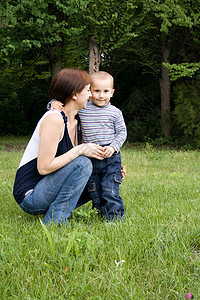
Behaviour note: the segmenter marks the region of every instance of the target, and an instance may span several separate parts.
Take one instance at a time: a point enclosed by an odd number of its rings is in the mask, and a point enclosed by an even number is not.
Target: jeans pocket
[[[114,174],[114,181],[117,183],[121,184],[122,182],[121,174]]]
[[[34,190],[35,189],[31,189],[27,191],[24,196],[24,200],[27,196],[30,196]]]
[[[87,188],[88,192],[90,193],[91,192],[95,192],[96,188],[96,186],[95,182],[91,182],[93,183],[88,183]]]
[[[100,195],[99,195],[96,187],[96,183],[94,182],[89,182],[87,186],[87,189],[93,204],[93,209],[94,207],[97,208],[99,210],[101,210],[101,206],[100,203],[101,203],[100,199]]]

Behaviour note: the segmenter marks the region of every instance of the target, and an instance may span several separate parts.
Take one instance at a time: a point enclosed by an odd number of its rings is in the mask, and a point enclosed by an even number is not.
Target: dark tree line
[[[199,1],[191,0],[138,0],[109,0],[105,2],[98,0],[81,0],[77,1],[63,0],[34,0],[30,1],[26,0],[2,0],[0,7],[0,37],[1,45],[0,64],[1,68],[0,77],[1,94],[0,103],[0,134],[30,134],[39,118],[45,110],[48,99],[48,87],[54,74],[63,67],[82,67],[91,73],[100,69],[108,71],[114,76],[116,93],[112,103],[121,108],[124,114],[128,129],[128,139],[133,142],[144,141],[148,139],[172,141],[178,140],[196,147],[200,147],[200,102],[199,71],[200,65],[199,40]]]

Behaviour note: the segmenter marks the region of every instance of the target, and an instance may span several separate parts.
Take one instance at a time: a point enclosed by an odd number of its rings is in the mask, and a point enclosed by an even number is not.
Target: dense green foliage
[[[15,134],[13,135],[25,134],[26,135],[31,133],[36,124],[36,120],[38,120],[46,110],[46,104],[49,100],[48,95],[48,91],[47,87],[50,83],[46,80],[42,80],[38,81],[35,77],[17,77],[12,73],[0,77],[0,81],[4,84],[1,92],[0,111],[0,135],[6,134]]]
[[[199,82],[192,81],[191,83],[178,85],[174,91],[175,95],[175,103],[176,105],[174,110],[174,114],[176,117],[176,121],[178,125],[182,132],[183,137],[188,144],[200,146],[200,86]]]
[[[32,132],[39,118],[45,110],[48,99],[48,89],[52,76],[62,67],[80,67],[88,70],[89,62],[89,39],[92,35],[97,42],[101,59],[100,69],[108,71],[114,76],[116,91],[112,103],[122,109],[127,124],[129,141],[144,141],[163,137],[162,119],[163,113],[171,113],[163,110],[162,98],[172,112],[172,119],[168,121],[166,125],[171,128],[171,137],[170,141],[178,139],[181,131],[182,142],[189,143],[193,140],[192,147],[199,147],[199,138],[196,130],[190,130],[189,135],[187,128],[198,127],[198,119],[189,117],[187,125],[183,131],[183,122],[179,120],[185,113],[183,106],[177,104],[188,99],[187,94],[181,91],[187,91],[187,86],[190,85],[191,95],[194,94],[199,81],[200,54],[199,50],[200,42],[199,30],[200,20],[199,0],[155,0],[128,0],[111,0],[104,2],[97,0],[78,1],[48,0],[10,0],[0,2],[0,41],[1,45],[0,66],[0,134],[28,134]],[[164,77],[162,62],[169,70],[169,74]],[[166,91],[170,93],[170,98],[165,98]],[[167,81],[170,77],[171,83]]]
[[[124,199],[126,218],[124,222],[118,223],[110,223],[102,222],[97,213],[88,205],[74,211],[68,227],[63,226],[59,228],[52,226],[44,228],[39,221],[42,216],[32,216],[25,213],[18,207],[12,195],[12,188],[16,171],[26,143],[29,139],[3,137],[0,142],[0,203],[1,209],[0,224],[0,294],[2,300],[15,299],[97,299],[143,300],[156,299],[185,299],[186,295],[190,290],[195,300],[199,299],[200,293],[199,218],[200,174],[199,170],[200,156],[199,151],[192,151],[161,149],[157,149],[147,143],[143,148],[139,148],[127,146],[122,149],[122,159],[127,168],[127,175],[121,186],[121,195]]]

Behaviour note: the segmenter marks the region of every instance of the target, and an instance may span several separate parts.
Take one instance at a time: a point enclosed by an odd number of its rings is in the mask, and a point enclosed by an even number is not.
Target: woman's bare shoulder
[[[64,121],[60,113],[50,113],[45,115],[43,119],[40,126],[40,136],[42,132],[45,134],[46,134],[50,132],[52,136],[55,131],[56,135],[62,136],[63,130]]]
[[[52,124],[50,123],[54,124],[63,125],[64,121],[62,115],[57,111],[51,111],[45,115],[43,120],[42,121],[43,124],[47,123],[48,124]]]

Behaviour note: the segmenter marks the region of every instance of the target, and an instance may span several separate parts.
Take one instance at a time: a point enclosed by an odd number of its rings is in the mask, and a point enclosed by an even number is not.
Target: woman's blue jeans
[[[27,213],[32,214],[45,214],[43,221],[45,223],[49,222],[53,222],[57,224],[67,223],[67,219],[71,216],[72,210],[90,200],[91,199],[84,199],[81,196],[84,189],[92,172],[92,164],[89,158],[84,156],[80,156],[75,159],[60,169],[54,172],[47,175],[35,186],[34,190],[30,190],[26,195],[22,202],[18,205]],[[78,202],[80,198],[80,204]]]

